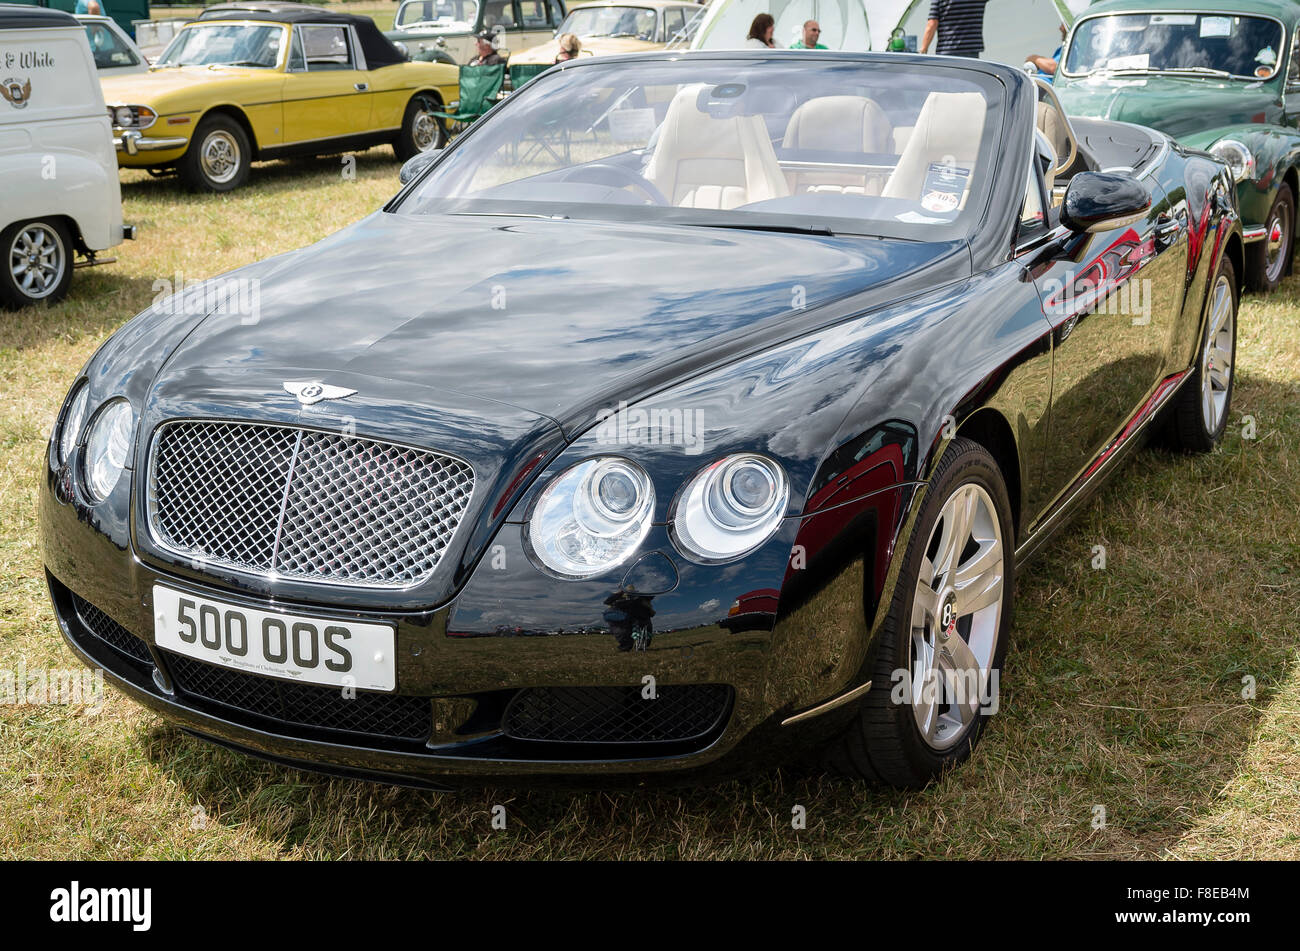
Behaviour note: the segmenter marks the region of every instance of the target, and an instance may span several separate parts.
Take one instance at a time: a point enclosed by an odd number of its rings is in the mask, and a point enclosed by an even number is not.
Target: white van
[[[135,235],[132,228],[123,226],[118,172],[110,122],[85,30],[71,14],[35,7],[0,3],[0,305],[10,308],[61,299],[66,293],[75,267],[110,262],[97,254]]]

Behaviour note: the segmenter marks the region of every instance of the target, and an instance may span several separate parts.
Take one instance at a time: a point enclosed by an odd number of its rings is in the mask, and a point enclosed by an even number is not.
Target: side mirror
[[[1150,209],[1152,202],[1151,195],[1141,182],[1127,174],[1088,172],[1076,173],[1068,183],[1063,199],[1060,218],[1062,224],[1075,232],[1101,232],[1129,224],[1143,217]]]
[[[413,179],[438,157],[439,151],[434,148],[424,152],[419,153],[407,160],[401,167],[399,174],[399,182],[404,185]]]

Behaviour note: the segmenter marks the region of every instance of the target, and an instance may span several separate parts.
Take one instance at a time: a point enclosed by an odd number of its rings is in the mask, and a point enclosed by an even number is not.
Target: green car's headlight
[[[1209,150],[1211,155],[1229,167],[1235,181],[1239,182],[1243,180],[1254,176],[1255,161],[1252,153],[1245,145],[1235,139],[1225,138],[1214,143]]]
[[[528,520],[527,535],[530,552],[543,567],[564,578],[579,579],[594,576],[621,564],[634,554],[650,529],[655,499],[652,483],[642,467],[621,457],[598,457],[578,463],[554,478],[541,494]]]
[[[87,431],[83,468],[88,493],[96,502],[103,501],[113,490],[128,460],[134,423],[133,413],[128,402],[122,398],[108,401],[95,415]]]

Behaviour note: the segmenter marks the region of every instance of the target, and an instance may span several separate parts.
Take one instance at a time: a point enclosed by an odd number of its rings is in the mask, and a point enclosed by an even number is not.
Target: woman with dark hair
[[[773,17],[766,13],[760,13],[753,19],[744,48],[755,48],[766,49],[775,47],[772,37],[775,29],[775,22]]]

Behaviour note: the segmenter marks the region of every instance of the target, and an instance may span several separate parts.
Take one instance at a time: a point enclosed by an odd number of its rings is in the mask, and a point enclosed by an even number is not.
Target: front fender
[[[1238,204],[1246,231],[1263,224],[1281,185],[1285,181],[1287,173],[1300,167],[1300,131],[1280,126],[1251,124],[1221,127],[1187,139],[1185,144],[1208,151],[1218,141],[1228,138],[1241,142],[1251,153],[1255,161],[1254,174],[1237,184]]]

